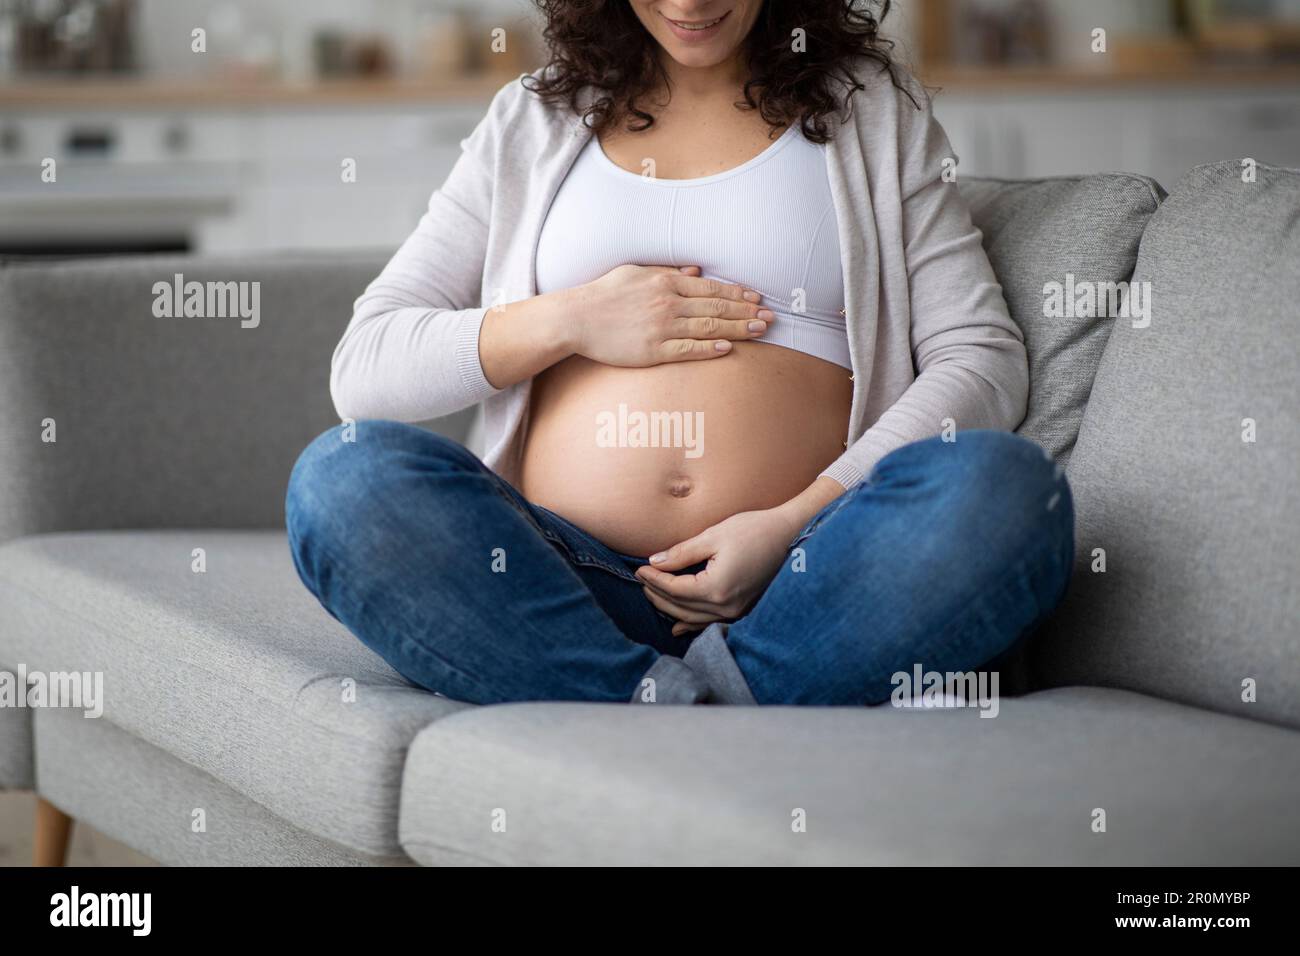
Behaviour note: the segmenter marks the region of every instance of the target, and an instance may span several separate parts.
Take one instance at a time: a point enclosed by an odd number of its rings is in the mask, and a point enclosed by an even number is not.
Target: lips
[[[730,15],[730,10],[719,17],[706,20],[689,21],[677,20],[663,16],[664,20],[672,31],[679,39],[689,42],[699,42],[712,37],[718,33],[721,23]]]
[[[708,21],[686,22],[687,21],[669,20],[673,24],[687,30],[703,30],[720,22],[724,18],[720,17]]]

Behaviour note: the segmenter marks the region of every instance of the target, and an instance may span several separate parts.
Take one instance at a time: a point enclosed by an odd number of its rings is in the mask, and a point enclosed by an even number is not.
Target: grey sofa
[[[1300,548],[1296,547],[1300,461],[1300,172],[1264,167],[1246,184],[1236,162],[1194,169],[1168,194],[1143,177],[1111,175],[1024,182],[968,181],[965,191],[1031,354],[1031,410],[1021,430],[1065,466],[1076,496],[1078,556],[1070,595],[1046,627],[999,662],[1003,697],[995,720],[968,709],[747,709],[548,704],[473,707],[414,689],[327,616],[297,582],[280,525],[286,477],[299,449],[334,420],[326,389],[329,357],[357,293],[383,264],[377,255],[219,261],[197,258],[5,263],[0,280],[0,670],[103,672],[104,717],[67,709],[0,708],[0,787],[34,789],[57,807],[167,864],[955,863],[1032,864],[1300,864]],[[262,324],[243,330],[236,320],[154,318],[152,285],[180,272],[189,280],[260,280]],[[1044,314],[1046,284],[1149,282],[1150,318]],[[470,415],[430,426],[465,438]],[[41,440],[52,418],[57,441]]]

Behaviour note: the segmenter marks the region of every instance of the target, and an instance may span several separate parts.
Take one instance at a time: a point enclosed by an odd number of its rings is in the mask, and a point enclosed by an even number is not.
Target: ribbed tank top
[[[754,288],[764,296],[763,304],[777,315],[759,341],[800,351],[851,369],[844,314],[843,279],[836,223],[823,146],[807,141],[796,122],[761,153],[737,167],[710,176],[692,179],[658,179],[624,170],[607,157],[594,134],[575,161],[548,211],[537,247],[536,280],[539,294],[589,283],[621,264],[699,266],[703,275]]]

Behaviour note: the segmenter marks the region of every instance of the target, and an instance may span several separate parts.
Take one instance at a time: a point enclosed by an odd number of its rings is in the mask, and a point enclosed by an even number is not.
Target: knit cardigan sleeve
[[[1028,370],[1022,332],[1010,317],[1002,292],[982,245],[982,238],[952,177],[943,176],[955,163],[955,155],[943,130],[932,114],[928,98],[920,91],[922,109],[900,108],[897,161],[905,275],[881,275],[882,282],[892,281],[905,290],[910,312],[910,342],[915,378],[903,393],[823,474],[850,488],[865,478],[879,460],[900,446],[941,433],[950,418],[958,429],[1013,429],[1024,419],[1028,390]]]
[[[494,158],[514,100],[518,100],[517,82],[502,89],[475,130],[460,143],[462,152],[444,184],[432,196],[418,226],[355,304],[353,316],[332,357],[330,390],[337,413],[343,419],[383,418],[414,422],[440,417],[476,404],[498,392],[485,377],[478,352],[478,337],[487,309],[482,306],[482,283],[494,192]]]

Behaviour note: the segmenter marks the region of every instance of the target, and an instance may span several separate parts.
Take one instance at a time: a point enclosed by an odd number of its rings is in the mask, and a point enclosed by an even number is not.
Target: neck
[[[668,81],[668,88],[674,98],[680,98],[688,102],[725,97],[729,99],[735,99],[749,77],[746,54],[742,48],[725,61],[710,67],[685,67],[661,51],[660,56]]]

